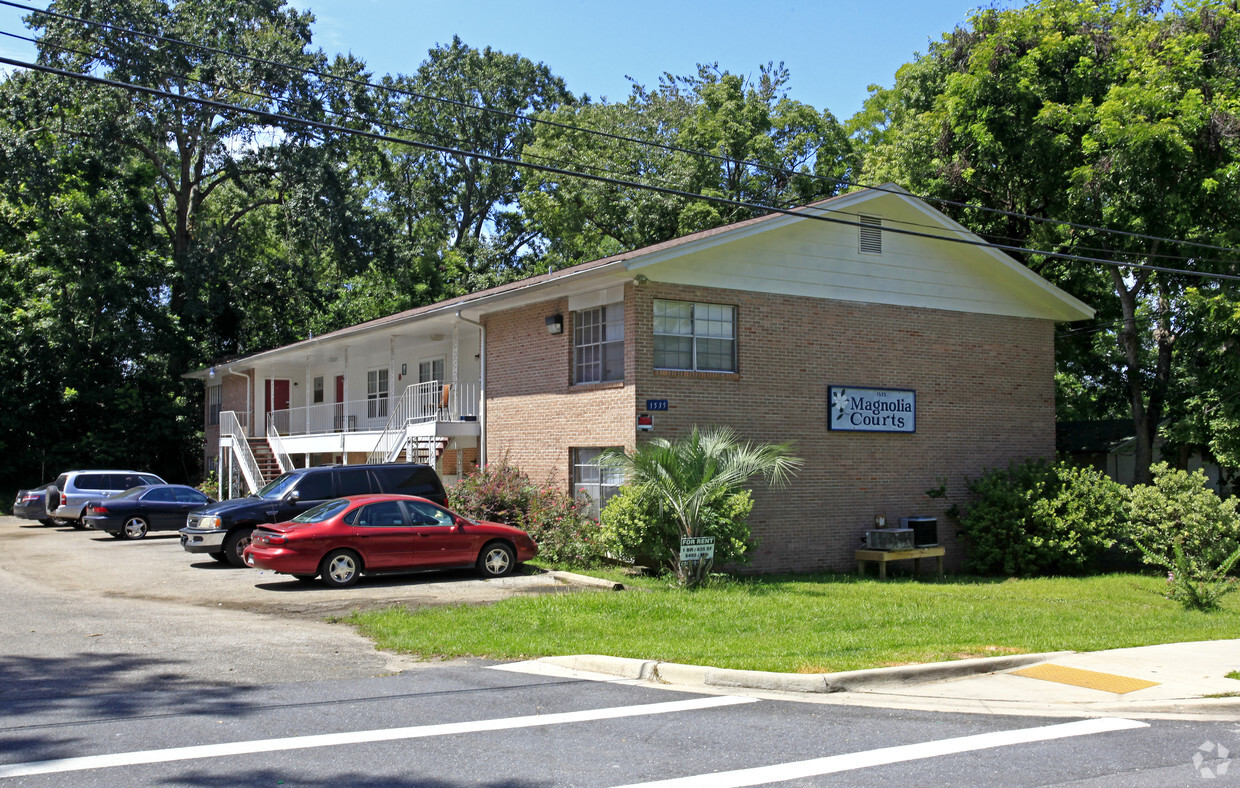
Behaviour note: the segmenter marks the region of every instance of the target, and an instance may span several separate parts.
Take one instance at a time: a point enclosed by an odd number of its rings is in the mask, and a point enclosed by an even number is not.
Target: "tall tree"
[[[544,117],[560,125],[540,124],[536,141],[526,153],[531,160],[603,176],[753,204],[786,206],[801,204],[839,192],[852,167],[851,146],[843,128],[829,111],[820,111],[787,97],[790,74],[782,64],[762,66],[756,79],[734,74],[713,65],[699,66],[697,74],[686,78],[666,74],[654,90],[635,84],[627,101],[566,107]],[[638,191],[610,184],[542,174],[530,175],[520,202],[545,235],[553,260],[571,262],[602,256],[749,217],[760,211],[670,195]]]
[[[897,180],[919,193],[1010,212],[999,214],[947,205],[946,211],[1001,242],[1107,259],[1120,263],[1207,269],[1212,265],[1198,249],[1157,238],[1228,244],[1236,240],[1240,191],[1225,185],[1234,181],[1240,149],[1239,92],[1240,16],[1233,7],[1191,0],[1164,14],[1157,4],[1127,0],[1092,2],[1042,0],[1015,10],[983,9],[897,73],[894,87],[876,90],[853,126],[863,151],[865,180]],[[1178,385],[1172,376],[1188,325],[1176,316],[1186,278],[1154,270],[1060,261],[1031,253],[1024,262],[1098,308],[1099,329],[1111,332],[1118,354],[1091,353],[1095,335],[1081,331],[1061,343],[1061,380],[1074,383],[1060,392],[1110,398],[1096,385],[1118,380],[1136,431],[1136,482],[1148,482],[1156,434]],[[1025,217],[1071,219],[1077,226],[1040,223]],[[1129,235],[1093,230],[1091,225],[1122,231]]]
[[[394,143],[385,148],[378,184],[406,258],[418,271],[439,278],[436,289],[424,294],[429,300],[469,292],[520,276],[534,235],[515,203],[525,175],[513,165],[455,153],[435,152]],[[535,135],[531,124],[517,116],[552,110],[576,100],[547,65],[490,48],[474,49],[455,36],[450,44],[434,47],[414,75],[384,78],[387,99],[379,118],[390,133],[445,147],[481,153],[503,159],[519,160]]]
[[[224,0],[208,3],[185,0],[122,0],[102,4],[86,0],[57,0],[49,9],[63,16],[30,15],[29,20],[40,32],[39,62],[73,71],[100,73],[116,81],[147,86],[173,95],[238,105],[254,110],[320,117],[322,106],[304,69],[323,66],[322,54],[309,52],[311,15],[285,7],[285,0]],[[213,250],[202,246],[206,235],[216,245],[231,243],[248,215],[282,200],[276,185],[290,150],[311,143],[312,135],[303,127],[276,128],[252,114],[225,112],[201,104],[149,94],[118,91],[116,100],[128,107],[117,129],[119,140],[134,150],[156,174],[149,199],[168,252],[170,267],[167,282],[169,305],[183,328],[197,334],[216,317],[206,311],[210,290],[217,285]],[[209,231],[203,226],[207,211],[231,188],[228,214],[218,216]],[[195,48],[134,35],[130,29],[211,48]],[[104,89],[66,82],[68,89],[96,92]],[[177,351],[177,363],[188,363],[188,351]]]

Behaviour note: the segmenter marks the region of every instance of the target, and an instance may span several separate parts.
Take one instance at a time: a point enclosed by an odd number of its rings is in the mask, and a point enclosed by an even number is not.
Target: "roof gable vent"
[[[859,215],[859,229],[858,252],[869,254],[882,254],[882,219],[874,216]]]

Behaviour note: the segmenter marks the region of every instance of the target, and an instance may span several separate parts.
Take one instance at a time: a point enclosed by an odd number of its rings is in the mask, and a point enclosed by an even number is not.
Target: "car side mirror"
[[[292,490],[285,499],[292,503],[298,502],[300,498],[300,494],[298,490]]]

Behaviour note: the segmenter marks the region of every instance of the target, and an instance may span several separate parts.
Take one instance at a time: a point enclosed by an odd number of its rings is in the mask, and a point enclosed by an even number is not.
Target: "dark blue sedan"
[[[165,530],[178,530],[185,525],[187,513],[215,502],[213,499],[187,485],[160,484],[131,488],[101,501],[89,501],[84,508],[83,522],[89,528],[110,533],[113,537],[132,540],[141,539],[150,531]]]

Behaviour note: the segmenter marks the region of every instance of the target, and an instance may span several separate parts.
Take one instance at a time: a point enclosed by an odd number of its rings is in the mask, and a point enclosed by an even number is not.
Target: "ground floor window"
[[[596,518],[602,508],[623,482],[621,472],[617,469],[602,467],[598,464],[598,457],[609,448],[574,448],[572,452],[572,479],[571,492],[575,498],[582,493],[586,494],[591,502],[591,515]]]

